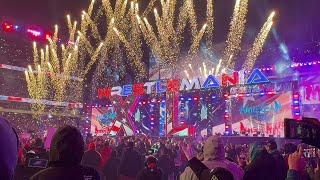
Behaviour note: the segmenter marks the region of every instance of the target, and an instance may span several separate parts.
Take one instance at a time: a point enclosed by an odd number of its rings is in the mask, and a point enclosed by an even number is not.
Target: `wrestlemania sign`
[[[103,88],[98,88],[98,95],[99,99],[104,98],[109,98],[115,95],[120,96],[139,95],[143,94],[160,93],[178,91],[183,91],[187,90],[187,91],[195,89],[207,89],[212,88],[225,87],[229,85],[235,85],[243,84],[245,85],[267,83],[270,82],[264,74],[258,69],[254,69],[246,80],[244,77],[244,72],[242,71],[232,73],[232,76],[224,73],[221,74],[221,82],[218,82],[217,78],[211,75],[208,76],[204,81],[199,77],[195,77],[190,80],[186,78],[181,79],[176,79],[162,80],[137,84],[111,87]]]

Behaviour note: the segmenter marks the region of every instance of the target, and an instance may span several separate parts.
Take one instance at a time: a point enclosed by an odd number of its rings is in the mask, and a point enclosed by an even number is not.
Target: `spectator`
[[[109,145],[109,143],[110,142],[106,141],[103,147],[100,151],[101,156],[102,160],[102,165],[104,165],[107,159],[109,159],[111,155],[111,149]]]
[[[125,141],[124,139],[120,139],[120,143],[117,145],[116,149],[120,157],[122,157],[123,153],[123,149],[124,150],[126,146]]]
[[[55,133],[52,139],[50,147],[49,161],[49,168],[43,170],[39,172],[30,178],[30,180],[68,180],[66,179],[81,180],[85,179],[88,180],[99,180],[100,178],[98,173],[95,169],[86,166],[80,165],[82,157],[84,153],[84,143],[83,138],[81,134],[77,128],[70,126],[66,126],[58,129]]]
[[[134,142],[130,141],[128,144],[128,148],[123,154],[121,161],[119,170],[120,176],[120,180],[132,180],[136,179],[137,175],[142,168],[142,155],[134,149]]]
[[[166,180],[163,175],[163,174],[162,170],[158,167],[158,162],[156,158],[152,156],[151,156],[149,157],[148,157],[145,163],[145,167],[138,175],[138,176],[137,180]]]
[[[175,168],[174,173],[174,177],[175,179],[179,179],[180,172],[181,170],[182,162],[181,158],[181,154],[183,154],[183,153],[179,146],[176,146],[174,150],[174,151],[176,155],[175,159],[174,157]]]
[[[9,180],[13,179],[16,165],[17,165],[18,159],[18,139],[17,135],[15,131],[9,123],[4,119],[0,117],[0,144],[2,145],[0,149],[0,179],[3,180]]]
[[[244,173],[242,169],[236,164],[227,160],[224,156],[225,156],[224,146],[222,141],[220,137],[216,136],[210,136],[206,141],[204,145],[203,154],[204,152],[204,159],[203,164],[208,168],[212,170],[218,167],[224,168],[231,172],[236,180],[241,180],[243,176]],[[181,174],[180,179],[197,180],[198,176],[194,173],[190,167],[187,167],[183,173]],[[192,158],[188,155],[187,159],[191,159]]]
[[[170,152],[169,149],[164,147],[164,148],[160,150],[161,152],[161,154],[159,158],[159,167],[162,169],[164,178],[167,179],[173,179],[174,171],[175,166],[174,161],[170,156]]]
[[[188,158],[189,159],[188,164],[188,165],[193,172],[197,177],[198,179],[203,180],[234,180],[234,177],[232,173],[226,169],[224,168],[218,167],[212,170],[211,170],[201,162],[198,158],[194,157],[190,159],[193,155],[192,151],[189,151],[192,149],[186,150],[189,148],[182,148],[184,152]]]
[[[275,166],[275,161],[274,159],[265,149],[261,150],[258,147],[258,143],[256,142],[251,145],[251,146],[249,150],[249,163],[245,171],[244,175],[243,180],[273,180],[277,178],[277,176]]]
[[[275,180],[282,180],[286,178],[287,171],[288,169],[284,158],[280,153],[277,148],[278,148],[276,142],[272,140],[270,140],[266,142],[265,148],[270,155],[275,159],[276,165],[276,172],[277,176]]]
[[[118,180],[119,176],[119,170],[120,160],[121,159],[117,158],[117,151],[111,151],[111,156],[105,161],[104,166],[103,166],[101,171],[102,173],[103,180]]]
[[[98,171],[100,169],[100,165],[102,161],[102,159],[100,153],[96,151],[96,147],[94,142],[91,142],[88,147],[88,151],[85,152],[82,159],[82,164],[88,166],[95,168]]]

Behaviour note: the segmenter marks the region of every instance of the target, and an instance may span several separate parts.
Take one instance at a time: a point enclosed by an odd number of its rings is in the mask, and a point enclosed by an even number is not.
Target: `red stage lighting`
[[[225,118],[229,118],[229,114],[225,114],[224,116]]]
[[[193,100],[197,101],[198,99],[198,97],[194,97]]]
[[[14,29],[12,24],[8,22],[4,22],[6,23],[3,23],[3,30],[9,32],[13,31],[13,29]]]
[[[45,36],[44,36],[46,40],[48,40],[52,37],[51,36],[50,34],[45,34]]]

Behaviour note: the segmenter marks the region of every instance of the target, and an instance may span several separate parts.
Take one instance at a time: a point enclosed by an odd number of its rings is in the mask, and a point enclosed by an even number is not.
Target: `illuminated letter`
[[[123,90],[122,94],[123,96],[127,96],[132,94],[132,85],[125,85],[123,86]]]
[[[166,88],[161,89],[161,81],[157,81],[156,84],[156,93],[161,93],[166,92]]]
[[[264,74],[258,69],[254,69],[250,76],[249,77],[245,84],[250,84],[265,83],[270,82]]]
[[[111,96],[116,95],[121,96],[122,91],[122,87],[118,86],[114,87],[112,87],[111,92]]]
[[[110,87],[106,89],[106,88],[101,89],[99,87],[98,89],[98,96],[100,100],[102,98],[105,97],[107,98],[110,97],[111,93],[111,88]]]
[[[222,73],[222,86],[224,87],[228,85],[228,82],[232,83],[232,85],[237,85],[238,83],[238,78],[239,80],[238,76],[238,72],[233,72],[233,78],[232,78],[228,75],[224,73]]]
[[[239,76],[239,82],[237,83],[241,84],[245,84],[244,77],[244,70],[242,70],[238,72]]]
[[[143,85],[147,87],[147,91],[146,92],[147,94],[151,94],[152,88],[153,85],[154,87],[155,83],[155,82],[147,82]]]
[[[214,79],[216,78],[211,75],[209,75],[205,81],[202,86],[202,88],[209,88],[218,87],[220,86],[218,82],[216,79]]]
[[[199,79],[198,77],[194,77],[191,81],[190,83],[188,79],[184,78],[181,80],[180,91],[185,90],[192,90],[194,86],[194,89],[200,89],[200,84]]]
[[[179,79],[170,79],[172,80],[168,80],[167,85],[167,90],[168,92],[175,91],[179,91]]]
[[[142,83],[138,84],[134,84],[133,87],[133,95],[139,95],[143,94],[145,90],[144,89],[144,84]]]

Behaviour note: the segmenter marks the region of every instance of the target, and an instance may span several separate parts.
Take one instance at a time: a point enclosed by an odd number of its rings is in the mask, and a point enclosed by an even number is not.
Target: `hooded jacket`
[[[30,178],[30,180],[83,180],[99,180],[100,178],[98,172],[92,168],[86,166],[80,165],[82,157],[84,153],[84,145],[83,138],[79,130],[74,127],[70,126],[66,126],[58,129],[55,133],[52,139],[50,147],[49,160],[49,167],[39,172]]]
[[[277,179],[275,180],[282,180],[286,178],[287,174],[288,168],[286,164],[286,162],[284,158],[277,149],[270,151],[269,153],[274,159],[276,163]]]
[[[231,162],[224,157],[225,154],[224,147],[223,143],[220,137],[216,136],[210,136],[206,141],[204,147],[204,160],[202,163],[210,170],[219,167],[223,168],[229,171],[233,174],[235,180],[241,180],[244,174],[244,173],[240,166],[239,166],[235,163]],[[190,167],[187,167],[184,172],[180,175],[180,179],[193,180],[198,180],[199,174],[194,173]]]
[[[9,180],[13,179],[15,168],[17,164],[18,158],[18,139],[16,134],[14,130],[9,123],[9,122],[4,119],[0,117],[0,144],[2,145],[0,149],[0,179],[3,180]]]

